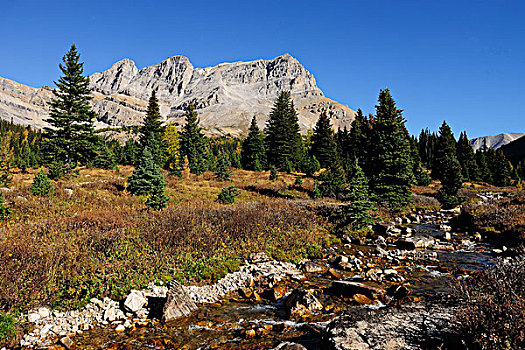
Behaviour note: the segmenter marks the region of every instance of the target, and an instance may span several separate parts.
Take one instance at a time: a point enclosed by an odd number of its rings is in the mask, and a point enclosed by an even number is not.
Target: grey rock
[[[72,340],[69,336],[65,336],[60,339],[60,343],[67,349],[69,349],[73,347],[74,346],[74,342]]]
[[[272,350],[307,350],[305,347],[299,344],[290,342],[282,342],[284,343],[281,343],[276,347]]]
[[[321,303],[313,294],[306,290],[302,289],[294,289],[288,296],[285,301],[285,306],[289,313],[293,317],[298,317],[307,312],[317,311],[322,309],[324,307]]]
[[[162,318],[165,322],[182,316],[186,316],[197,309],[197,305],[186,291],[183,286],[175,281],[170,281],[168,284],[168,288],[167,299],[163,309],[163,313]]]
[[[124,302],[124,310],[132,312],[136,312],[140,309],[147,303],[147,300],[140,291],[132,291],[126,298]]]
[[[453,308],[435,305],[429,306],[418,304],[412,306],[395,309],[390,308],[386,309],[372,310],[361,309],[334,319],[328,326],[323,335],[323,348],[334,350],[346,350],[369,349],[394,350],[439,349],[449,333],[453,318]]]

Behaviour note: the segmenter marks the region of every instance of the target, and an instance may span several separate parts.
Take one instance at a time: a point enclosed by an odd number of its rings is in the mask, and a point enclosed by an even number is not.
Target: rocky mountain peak
[[[287,53],[272,59],[259,59],[254,61],[222,63],[212,67],[195,68],[186,56],[172,56],[157,64],[138,69],[132,60],[124,59],[114,63],[108,70],[90,75],[90,85],[94,91],[94,108],[98,114],[98,125],[116,126],[141,124],[152,89],[157,91],[162,117],[166,120],[171,120],[180,126],[183,122],[184,110],[191,102],[195,105],[199,114],[203,128],[211,134],[221,134],[228,133],[237,135],[245,133],[253,116],[257,115],[260,125],[264,125],[274,101],[280,92],[285,90],[290,92],[299,116],[299,124],[303,132],[313,127],[321,112],[326,112],[332,116],[333,127],[349,126],[354,117],[355,113],[348,107],[326,98],[317,86],[313,75],[292,56]],[[12,96],[28,99],[27,103],[32,104],[31,100],[27,95],[38,95],[36,89],[27,87],[24,93],[14,93],[10,90],[21,91],[20,86],[0,81],[0,111],[2,102],[1,95],[10,92],[9,111],[0,116],[7,119],[11,114],[23,115],[23,110],[12,112],[18,107]],[[38,111],[39,117],[46,114],[46,105],[40,97]],[[23,124],[32,124],[26,119]]]

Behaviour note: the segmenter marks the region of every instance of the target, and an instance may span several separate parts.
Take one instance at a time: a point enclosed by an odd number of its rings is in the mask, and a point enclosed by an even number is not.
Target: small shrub
[[[302,178],[299,174],[298,176],[296,176],[294,184],[296,186],[302,186],[303,182]]]
[[[272,165],[271,167],[270,165],[270,174],[269,179],[272,181],[274,181],[278,179],[278,175],[276,167]]]
[[[52,183],[47,174],[43,170],[39,170],[41,171],[36,175],[30,190],[34,195],[43,196],[48,196],[54,194],[54,188]]]
[[[235,199],[239,194],[240,196],[240,192],[238,188],[234,186],[230,186],[222,189],[221,193],[218,196],[217,201],[224,204],[230,204],[234,203]]]
[[[8,313],[0,312],[0,345],[6,344],[10,342],[15,338],[17,330],[17,321],[15,315]]]

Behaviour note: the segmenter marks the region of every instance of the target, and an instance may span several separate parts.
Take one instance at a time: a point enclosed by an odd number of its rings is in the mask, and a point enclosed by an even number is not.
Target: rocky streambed
[[[455,212],[440,212],[414,214],[391,223],[383,223],[375,228],[377,237],[355,245],[350,239],[344,239],[341,245],[325,250],[319,258],[292,264],[270,260],[264,253],[254,254],[239,270],[208,286],[151,285],[144,291],[132,291],[122,302],[94,299],[83,310],[64,312],[50,311],[46,309],[34,310],[25,316],[34,329],[21,340],[21,346],[41,348],[116,349],[271,349],[401,349],[438,348],[448,339],[455,305],[449,299],[451,281],[467,277],[474,271],[490,266],[503,251],[484,243],[482,235],[452,233],[448,222]]]

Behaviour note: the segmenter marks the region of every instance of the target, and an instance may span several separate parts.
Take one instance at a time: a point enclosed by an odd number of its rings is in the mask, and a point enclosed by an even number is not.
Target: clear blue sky
[[[525,132],[525,100],[524,96],[525,66],[525,1],[450,1],[446,0],[388,1],[343,0],[339,1],[238,0],[234,1],[98,1],[44,1],[0,0],[0,76],[33,86],[52,85],[59,75],[58,64],[72,42],[76,43],[84,61],[86,74],[104,70],[121,58],[132,58],[139,68],[157,63],[170,56],[186,55],[196,67],[212,66],[221,62],[275,57],[287,52],[294,56],[316,77],[318,85],[328,97],[348,105],[354,109],[361,108],[367,113],[374,112],[379,88],[389,87],[400,108],[404,108],[410,132],[418,133],[424,126],[436,130],[445,118],[457,136],[461,130],[467,130],[470,137],[495,134],[502,132]]]

